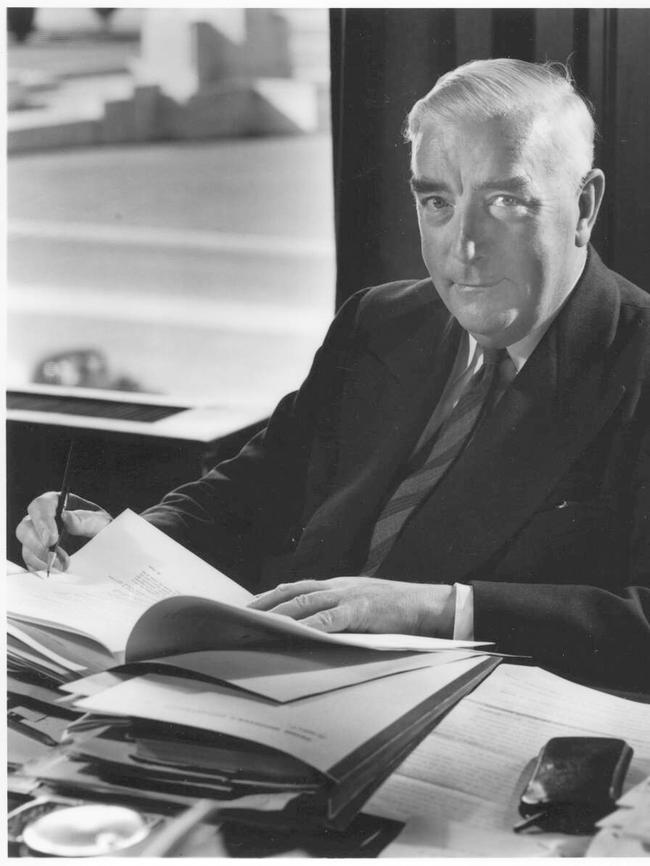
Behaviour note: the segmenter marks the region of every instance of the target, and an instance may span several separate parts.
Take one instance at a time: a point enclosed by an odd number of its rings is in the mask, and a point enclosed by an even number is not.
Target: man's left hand
[[[359,632],[413,634],[448,638],[453,637],[455,597],[454,586],[406,583],[368,577],[343,576],[324,580],[308,580],[279,585],[274,589],[257,596],[248,607],[285,615],[319,630],[327,632]]]

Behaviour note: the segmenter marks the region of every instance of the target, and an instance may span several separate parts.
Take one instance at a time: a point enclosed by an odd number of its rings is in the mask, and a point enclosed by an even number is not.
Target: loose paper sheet
[[[469,657],[473,652],[463,650],[441,653],[393,654],[378,654],[371,650],[354,650],[336,647],[305,648],[295,652],[283,651],[216,650],[166,657],[158,661],[179,668],[179,674],[190,671],[224,682],[281,703],[287,702],[376,679],[403,671],[426,667],[433,667]],[[73,681],[63,686],[65,690],[78,695],[88,696],[117,683],[119,679],[107,672]],[[126,672],[119,675],[122,680],[134,675]]]
[[[177,660],[180,668],[214,676],[230,684],[278,702],[284,703],[354,685],[405,671],[426,667],[430,668],[468,657],[472,654],[463,650],[441,653],[421,653],[405,655],[379,654],[371,650],[355,650],[345,647],[319,647],[312,649],[304,648],[299,652],[228,650],[202,653],[194,653],[160,660],[172,664]]]

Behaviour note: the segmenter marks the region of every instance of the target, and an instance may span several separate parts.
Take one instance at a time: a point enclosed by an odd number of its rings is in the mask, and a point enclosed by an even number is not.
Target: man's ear
[[[577,247],[582,247],[588,244],[603,198],[605,187],[605,176],[601,169],[593,168],[586,174],[582,182],[578,200],[579,210],[579,216],[576,228],[575,241]]]

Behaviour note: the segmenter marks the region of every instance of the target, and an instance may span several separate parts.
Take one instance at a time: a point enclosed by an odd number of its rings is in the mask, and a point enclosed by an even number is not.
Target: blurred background
[[[300,382],[334,308],[334,255],[329,90],[329,38],[327,9],[173,9],[16,7],[8,10],[8,386],[16,389],[28,383],[120,389],[169,395],[185,401],[255,402],[266,409]]]

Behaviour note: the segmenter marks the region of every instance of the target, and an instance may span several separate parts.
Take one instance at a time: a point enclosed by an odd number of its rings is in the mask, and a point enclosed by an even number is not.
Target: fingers
[[[16,536],[22,545],[22,551],[23,559],[27,568],[31,571],[36,571],[41,570],[47,567],[47,560],[49,555],[50,537],[49,533],[43,529],[43,525],[40,526],[40,534],[36,528],[31,517],[25,517],[18,526],[16,532]],[[44,535],[46,543],[41,540]]]
[[[76,510],[74,511],[65,511],[62,516],[62,520],[65,527],[66,531],[75,536],[93,537],[106,526],[110,523],[112,519],[108,513],[102,510],[97,511],[83,510]]]
[[[340,595],[327,591],[316,591],[297,595],[293,598],[278,604],[272,608],[272,612],[290,617],[296,620],[303,620],[311,615],[335,606],[339,603],[341,599]]]
[[[58,539],[58,531],[55,520],[55,515],[58,502],[58,493],[51,491],[38,497],[30,503],[27,510],[34,535],[43,547],[47,547],[55,543]]]
[[[354,619],[354,602],[348,604],[345,598],[346,579],[336,578],[323,581],[309,580],[288,584],[282,584],[274,589],[259,596],[250,603],[248,607],[284,615],[322,631],[337,632],[349,629]]]
[[[35,529],[31,518],[25,517],[17,529],[16,535],[22,546],[23,559],[29,571],[38,571],[46,569],[50,554],[49,545],[42,544],[41,540]],[[67,569],[69,562],[68,554],[60,547],[56,547],[56,557],[53,567],[63,571]]]
[[[24,563],[31,572],[47,568],[50,547],[58,542],[59,534],[55,518],[59,497],[58,492],[50,491],[38,497],[29,504],[27,515],[16,528],[16,536],[21,543]],[[67,509],[63,512],[62,519],[65,530],[71,535],[89,538],[94,536],[113,519],[108,513],[94,504],[70,493],[67,503]],[[63,570],[68,569],[69,557],[62,547],[57,547],[54,567]]]
[[[25,564],[28,570],[32,572],[43,571],[47,569],[48,565],[49,550],[46,547],[42,557],[34,553],[27,547],[23,546],[22,553]],[[51,570],[66,571],[69,566],[69,556],[61,547],[57,547],[55,559],[51,566]]]
[[[257,596],[249,603],[249,607],[260,610],[274,610],[276,606],[299,595],[316,591],[322,590],[325,581],[308,580],[287,584],[280,584],[272,590],[268,591]]]
[[[338,606],[326,609],[300,620],[302,624],[325,632],[340,632],[352,630],[352,625],[354,617],[352,606],[342,602]]]
[[[423,634],[447,637],[453,633],[454,611],[453,587],[445,585],[424,585],[359,576],[342,576],[323,580],[305,580],[290,584],[283,584],[257,597],[249,606],[254,608],[284,615],[321,631],[332,632],[348,631],[357,632]]]
[[[46,556],[47,548],[42,549],[43,551],[40,556],[29,548],[23,545],[22,554],[25,565],[29,571],[33,572],[42,570],[47,567]]]

